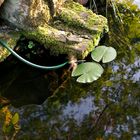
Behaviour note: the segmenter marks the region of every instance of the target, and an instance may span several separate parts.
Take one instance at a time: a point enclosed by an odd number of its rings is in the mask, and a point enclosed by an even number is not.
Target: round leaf
[[[83,63],[77,66],[77,67],[74,71],[73,69],[72,76],[79,76],[79,79],[78,77],[77,82],[84,83],[88,83],[92,82],[96,80],[100,77],[103,72],[103,69],[101,65],[93,62],[85,62],[87,63]]]
[[[97,62],[101,61],[102,57],[103,58],[105,51],[106,53],[107,47],[105,46],[100,46],[98,47],[97,47],[92,51],[91,56],[93,60]]]
[[[115,59],[117,55],[116,50],[115,49],[111,47],[107,47],[107,49],[104,54],[103,57],[102,61],[103,63],[107,63]]]
[[[94,61],[98,62],[102,60],[103,63],[106,63],[111,61],[115,59],[117,55],[116,50],[114,48],[110,47],[102,46],[98,46],[100,47],[97,47],[92,51],[91,56]]]

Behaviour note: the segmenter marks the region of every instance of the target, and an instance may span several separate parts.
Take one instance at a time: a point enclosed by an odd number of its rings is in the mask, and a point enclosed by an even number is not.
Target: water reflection
[[[49,98],[41,105],[28,105],[20,108],[16,110],[20,113],[22,130],[20,132],[20,137],[31,138],[29,137],[33,136],[37,139],[43,139],[45,136],[49,139],[77,139],[92,140],[98,138],[103,138],[107,139],[111,138],[126,139],[138,139],[140,130],[140,119],[139,115],[140,109],[139,107],[140,103],[140,98],[139,94],[140,88],[139,80],[133,78],[137,73],[139,66],[140,59],[136,59],[135,63],[127,65],[114,62],[106,68],[105,76],[95,83],[86,85],[81,85],[77,83],[71,78],[65,85],[65,89],[64,87],[60,88],[58,92],[53,96]],[[119,68],[112,71],[108,77],[108,73],[111,69],[112,65]]]
[[[78,122],[76,123],[80,123],[84,120],[84,116],[88,115],[90,112],[95,111],[99,108],[95,106],[94,101],[94,97],[92,96],[88,96],[85,98],[81,98],[79,102],[77,103],[68,102],[64,109],[63,110],[63,118],[75,119],[74,120]]]
[[[68,77],[63,81],[61,86],[60,86],[55,90],[53,95],[46,100],[43,104],[39,105],[26,105],[19,108],[10,107],[15,112],[19,112],[20,116],[20,120],[21,130],[18,136],[18,139],[29,139],[40,140],[44,139],[51,140],[91,140],[103,138],[104,139],[111,139],[134,140],[140,140],[140,107],[140,68],[139,45],[137,45],[139,39],[134,42],[130,41],[134,38],[140,38],[139,30],[136,30],[140,27],[139,22],[139,16],[140,12],[133,12],[136,10],[133,9],[132,13],[138,16],[130,17],[130,9],[124,14],[129,15],[123,18],[126,24],[122,25],[116,24],[110,20],[111,33],[109,36],[109,41],[104,42],[116,48],[118,52],[118,56],[116,60],[108,65],[104,65],[105,69],[104,75],[100,79],[93,83],[89,84],[79,84],[74,81],[76,80]],[[121,7],[121,9],[122,14],[125,10]],[[42,88],[46,89],[45,87]]]
[[[138,0],[134,0],[134,4],[138,5],[139,9],[140,7],[140,1]]]

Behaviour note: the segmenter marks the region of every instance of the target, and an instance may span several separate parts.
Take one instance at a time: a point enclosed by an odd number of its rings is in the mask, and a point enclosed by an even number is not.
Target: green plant
[[[33,41],[29,41],[28,48],[31,49],[35,46],[34,42]]]
[[[95,48],[91,53],[91,58],[95,61],[97,61],[95,62],[87,62],[80,64],[74,69],[73,70],[71,75],[74,77],[76,76],[80,76],[77,78],[77,82],[84,83],[90,83],[98,79],[102,74],[104,70],[100,64],[96,62],[100,62],[102,60],[103,63],[107,63],[115,59],[117,55],[116,50],[114,48],[110,47],[103,46],[99,46]]]

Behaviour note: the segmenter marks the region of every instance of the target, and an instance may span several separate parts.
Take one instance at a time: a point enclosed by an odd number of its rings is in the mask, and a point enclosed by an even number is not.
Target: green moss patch
[[[97,15],[90,10],[75,2],[70,1],[65,3],[64,7],[61,8],[57,14],[58,19],[62,20],[64,22],[68,25],[70,26],[74,26],[76,28],[81,28],[87,30],[92,33],[95,34],[93,33],[101,32],[99,33],[104,32],[108,32],[108,30],[107,19],[104,17],[100,15]]]
[[[79,58],[85,58],[85,56],[87,56],[89,52],[93,50],[94,46],[93,45],[93,40],[91,39],[86,39],[81,37],[77,35],[74,35],[68,32],[60,31],[49,26],[44,26],[46,27],[38,27],[36,30],[28,32],[23,32],[23,33],[28,39],[32,39],[37,41],[43,45],[48,49],[50,49],[51,52],[56,55],[60,54],[64,54],[73,55]]]

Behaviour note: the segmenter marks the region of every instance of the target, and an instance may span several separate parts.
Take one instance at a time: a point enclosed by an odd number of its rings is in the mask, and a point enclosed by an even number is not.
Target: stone
[[[3,7],[1,8],[0,17],[1,17],[9,22],[13,25],[21,29],[26,29],[24,28],[30,29],[28,28],[33,28],[43,23],[48,23],[49,19],[50,19],[50,15],[48,6],[46,4],[45,5],[43,0],[7,0],[6,2],[5,0]]]
[[[20,34],[17,32],[11,29],[5,25],[4,26],[0,26],[0,39],[1,39],[6,42],[9,47],[13,49],[20,37]],[[2,48],[4,47],[0,45],[0,62],[4,61],[11,53],[5,48]]]
[[[70,32],[61,31],[53,28],[49,26],[45,27],[38,27],[36,30],[28,32],[24,32],[24,35],[29,39],[35,40],[41,43],[45,47],[50,50],[53,55],[66,54],[76,56],[74,57],[82,59],[84,58],[88,55],[89,51],[92,51],[93,49],[93,40],[91,39],[83,38],[79,36],[81,35],[76,35],[70,34]]]
[[[107,20],[104,16],[94,14],[91,10],[87,9],[78,3],[74,2],[71,0],[44,0],[46,1],[40,0],[6,0],[1,10],[0,15],[6,21],[22,30],[24,35],[29,39],[32,39],[37,41],[48,49],[50,49],[52,53],[57,55],[60,54],[64,54],[73,55],[78,58],[83,59],[93,50],[95,46],[97,46],[101,38],[105,32],[108,32]]]

